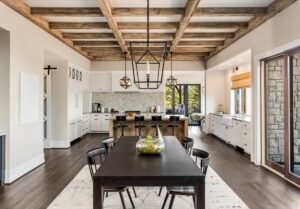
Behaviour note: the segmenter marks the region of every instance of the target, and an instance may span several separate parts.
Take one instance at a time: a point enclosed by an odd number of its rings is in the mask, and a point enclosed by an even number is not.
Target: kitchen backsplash
[[[159,105],[161,109],[162,113],[164,110],[164,93],[162,92],[155,92],[151,93],[145,92],[138,93],[140,92],[124,92],[120,93],[116,92],[112,93],[104,93],[94,92],[92,95],[92,99],[93,103],[101,103],[102,107],[106,107],[113,108],[116,110],[122,111],[131,110],[139,110],[143,112],[147,112],[147,108],[150,106]]]

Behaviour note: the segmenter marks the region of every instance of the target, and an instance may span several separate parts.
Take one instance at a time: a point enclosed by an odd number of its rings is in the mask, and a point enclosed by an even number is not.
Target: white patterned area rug
[[[93,198],[92,193],[92,180],[89,171],[88,166],[85,166],[78,174],[56,198],[47,209],[92,209]],[[247,205],[243,202],[221,178],[210,166],[206,178],[206,209],[248,209]],[[157,195],[160,188],[156,187],[147,188],[143,187],[136,187],[137,197],[135,199],[131,187],[130,190],[136,209],[161,209],[166,192],[165,188],[160,197]],[[122,209],[121,201],[118,193],[110,193],[104,202],[104,209]],[[176,196],[173,207],[173,209],[194,209],[192,197],[180,196]],[[126,193],[124,193],[125,202],[128,209],[132,208]],[[169,200],[165,207],[167,209],[169,205]]]

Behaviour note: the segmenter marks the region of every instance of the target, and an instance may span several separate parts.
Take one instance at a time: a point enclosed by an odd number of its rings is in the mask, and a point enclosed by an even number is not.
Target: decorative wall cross
[[[49,64],[48,66],[43,69],[48,71],[48,75],[50,75],[50,71],[53,70],[57,70],[57,67],[51,67]]]

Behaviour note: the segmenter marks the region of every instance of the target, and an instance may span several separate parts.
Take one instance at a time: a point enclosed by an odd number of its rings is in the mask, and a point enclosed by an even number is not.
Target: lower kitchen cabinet
[[[83,131],[82,120],[77,120],[69,124],[69,139],[71,142],[78,138],[82,137],[83,135]]]
[[[97,114],[91,114],[91,132],[109,132],[109,122],[111,115],[112,114],[106,113],[101,113]]]
[[[243,121],[240,121],[219,115],[212,114],[210,115],[210,119],[211,125],[210,123],[211,133],[214,135],[233,145],[233,146],[237,146],[241,148],[243,148],[246,153],[251,154],[251,123]]]

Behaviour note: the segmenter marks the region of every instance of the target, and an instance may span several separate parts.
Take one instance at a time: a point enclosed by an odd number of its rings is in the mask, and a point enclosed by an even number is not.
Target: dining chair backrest
[[[185,148],[188,155],[191,155],[192,149],[193,149],[194,141],[189,141],[191,142],[186,142],[185,144]]]
[[[208,152],[198,149],[194,148],[193,151],[192,155],[196,157],[196,164],[199,157],[200,159],[200,167],[203,173],[206,175],[210,159],[210,156]]]
[[[92,149],[86,153],[87,159],[87,161],[89,168],[91,176],[95,176],[94,175],[98,169],[104,161],[104,160],[106,156],[106,151],[104,147],[102,147],[100,148]]]

